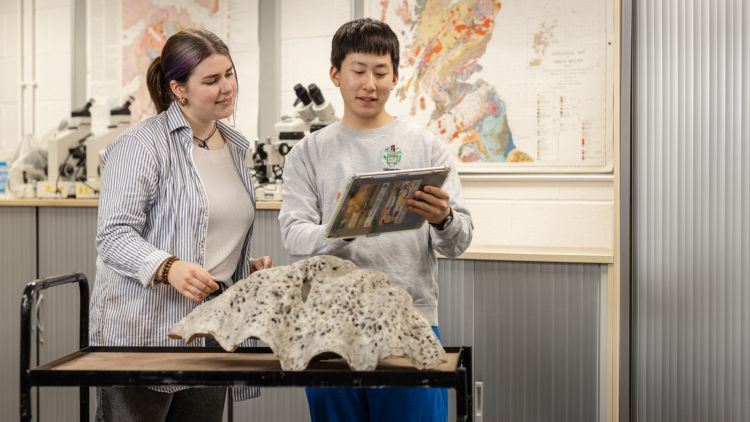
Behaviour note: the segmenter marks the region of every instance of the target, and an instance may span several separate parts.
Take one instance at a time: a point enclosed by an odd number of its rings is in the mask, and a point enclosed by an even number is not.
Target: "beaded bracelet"
[[[163,284],[168,284],[168,275],[172,265],[174,262],[180,259],[175,256],[171,256],[165,260],[161,273],[159,277],[155,282]]]

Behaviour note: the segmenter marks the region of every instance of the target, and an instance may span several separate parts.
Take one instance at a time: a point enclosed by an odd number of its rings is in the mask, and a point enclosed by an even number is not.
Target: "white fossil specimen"
[[[314,357],[327,352],[336,354],[345,359],[353,370],[374,370],[380,360],[389,356],[404,356],[418,369],[432,368],[446,361],[445,353],[426,319],[414,308],[411,297],[402,289],[391,285],[383,273],[368,269],[360,269],[352,262],[331,256],[318,256],[289,265],[260,271],[237,283],[218,297],[201,305],[171,328],[169,336],[190,341],[196,337],[210,335],[226,350],[232,351],[246,338],[257,338],[267,344],[277,356],[284,370],[304,370]]]

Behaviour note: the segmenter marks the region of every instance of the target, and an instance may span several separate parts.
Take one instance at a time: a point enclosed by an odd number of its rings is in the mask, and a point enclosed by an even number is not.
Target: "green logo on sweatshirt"
[[[383,159],[385,164],[389,167],[395,167],[401,160],[402,153],[400,148],[396,147],[396,145],[392,145],[384,149]]]

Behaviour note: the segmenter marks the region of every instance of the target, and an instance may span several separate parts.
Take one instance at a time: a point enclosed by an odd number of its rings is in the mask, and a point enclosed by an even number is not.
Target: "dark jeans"
[[[96,391],[98,404],[96,415],[96,422],[117,422],[188,421],[222,421],[223,411],[226,394],[226,387],[207,387],[191,388],[173,393],[164,393],[137,386],[114,386],[112,387],[98,387]]]
[[[197,422],[222,420],[227,388],[223,387],[206,387],[190,388],[173,393],[165,393],[152,390],[146,387],[130,386],[117,386],[113,387],[97,387],[97,405],[96,422],[150,422],[162,421],[166,422],[177,421]],[[206,300],[210,300],[220,295],[226,289],[222,282],[219,289],[208,296]],[[206,347],[220,347],[211,336],[204,338]]]

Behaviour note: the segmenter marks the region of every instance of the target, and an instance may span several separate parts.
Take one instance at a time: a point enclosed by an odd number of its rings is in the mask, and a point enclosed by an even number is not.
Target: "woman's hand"
[[[209,294],[219,288],[218,283],[211,274],[197,264],[181,261],[175,261],[170,269],[167,279],[169,283],[180,293],[187,298],[195,302],[200,302]]]
[[[273,267],[272,260],[269,256],[261,256],[263,257],[254,258],[250,260],[251,273],[260,270],[269,268]]]

